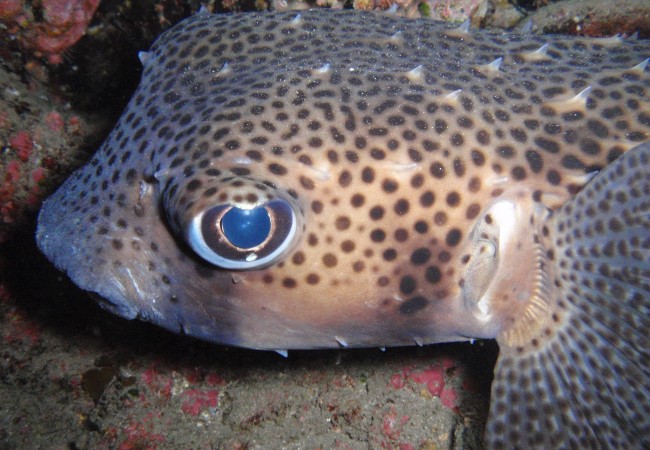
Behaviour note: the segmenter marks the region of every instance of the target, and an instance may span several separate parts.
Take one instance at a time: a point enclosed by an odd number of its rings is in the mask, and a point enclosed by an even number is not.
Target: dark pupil
[[[222,218],[221,225],[223,234],[229,240],[232,245],[243,249],[256,247],[267,239],[271,228],[271,220],[265,207],[259,207],[251,209],[241,209],[233,206]]]

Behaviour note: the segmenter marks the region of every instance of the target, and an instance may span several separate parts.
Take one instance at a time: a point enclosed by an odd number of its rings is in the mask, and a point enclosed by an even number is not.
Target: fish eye
[[[245,208],[240,205],[225,204],[212,207],[195,217],[191,222],[188,232],[188,241],[193,250],[206,261],[221,268],[243,270],[256,269],[272,264],[290,248],[296,235],[297,219],[292,207],[287,201],[275,199],[260,205]]]

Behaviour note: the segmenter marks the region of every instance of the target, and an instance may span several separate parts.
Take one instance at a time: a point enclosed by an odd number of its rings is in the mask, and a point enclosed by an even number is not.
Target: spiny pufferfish
[[[489,448],[649,448],[650,440],[650,75],[647,69],[650,45],[647,41],[505,34],[372,13],[316,10],[299,13],[197,14],[163,33],[148,52],[140,54],[145,69],[139,86],[118,124],[94,157],[45,202],[39,217],[37,240],[42,251],[79,286],[102,297],[102,306],[123,317],[142,319],[176,332],[227,345],[276,350],[340,347],[398,346],[495,337],[499,345],[486,437]]]

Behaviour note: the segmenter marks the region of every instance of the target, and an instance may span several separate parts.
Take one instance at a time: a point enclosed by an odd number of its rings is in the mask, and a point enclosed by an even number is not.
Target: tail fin
[[[539,335],[522,346],[508,345],[507,340],[498,338],[500,353],[495,370],[487,432],[489,448],[650,448],[650,141],[628,152],[603,170],[576,196],[551,215],[539,234],[548,258],[549,290],[551,310],[547,321]]]

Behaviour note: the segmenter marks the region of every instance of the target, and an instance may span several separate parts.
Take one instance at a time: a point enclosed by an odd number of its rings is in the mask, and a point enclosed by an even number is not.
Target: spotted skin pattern
[[[309,11],[297,15],[289,13],[226,15],[197,14],[165,32],[142,58],[143,79],[116,128],[91,161],[76,173],[43,205],[36,238],[43,252],[83,288],[98,295],[103,306],[124,317],[150,321],[171,330],[219,343],[263,349],[418,345],[475,338],[497,338],[501,351],[495,374],[487,438],[491,448],[650,446],[648,341],[642,330],[649,329],[649,209],[650,72],[646,67],[650,44],[642,41],[518,35],[467,30],[429,21],[350,11]],[[225,246],[218,219],[222,206],[246,209],[282,204],[274,216],[271,235],[286,231],[288,238],[269,239],[254,252]],[[243,264],[234,269],[212,263],[196,248],[201,241]]]

